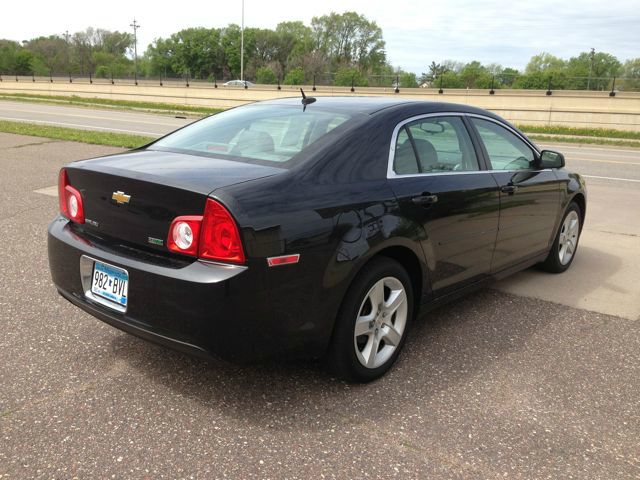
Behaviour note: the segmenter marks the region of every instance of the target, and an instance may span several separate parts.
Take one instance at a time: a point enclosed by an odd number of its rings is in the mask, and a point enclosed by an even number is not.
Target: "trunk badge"
[[[117,191],[112,193],[112,200],[117,201],[115,202],[119,205],[128,204],[130,200],[131,196],[126,194],[122,191]]]
[[[154,245],[163,246],[163,240],[152,237],[148,237],[148,243]]]

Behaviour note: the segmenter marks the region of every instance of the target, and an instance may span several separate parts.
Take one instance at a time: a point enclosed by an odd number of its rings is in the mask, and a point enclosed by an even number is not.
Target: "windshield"
[[[349,119],[349,115],[342,112],[331,112],[308,108],[304,113],[302,107],[275,105],[257,105],[236,108],[209,117],[184,128],[154,143],[151,148],[163,148],[189,153],[203,154],[227,157],[231,159],[248,161],[257,160],[261,163],[285,163],[313,143]]]

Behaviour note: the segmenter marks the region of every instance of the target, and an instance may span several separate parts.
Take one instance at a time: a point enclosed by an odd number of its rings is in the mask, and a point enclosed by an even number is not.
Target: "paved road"
[[[638,440],[640,433],[640,225],[638,185],[631,182],[589,179],[589,217],[572,270],[556,276],[530,270],[435,312],[417,326],[397,367],[384,379],[366,386],[348,386],[331,378],[316,364],[277,364],[242,368],[220,363],[210,364],[156,347],[104,325],[58,297],[49,279],[46,256],[46,225],[58,210],[55,197],[34,192],[54,185],[59,167],[68,161],[118,151],[111,148],[0,134],[1,195],[0,200],[0,279],[0,478],[319,478],[617,478],[640,478]]]
[[[169,115],[163,115],[125,111],[64,106],[0,100],[0,120],[21,121],[74,128],[97,130],[152,136],[160,136],[172,131],[194,120],[192,119],[182,119]]]

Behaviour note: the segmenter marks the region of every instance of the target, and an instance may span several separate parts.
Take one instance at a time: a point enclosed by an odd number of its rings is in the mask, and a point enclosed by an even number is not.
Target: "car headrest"
[[[411,143],[408,139],[402,143],[397,145],[394,158],[394,171],[398,174],[411,174],[418,173],[416,159]]]
[[[251,130],[245,129],[240,135],[236,144],[236,145],[231,153],[236,155],[241,154],[274,153],[275,150],[273,138],[267,132]]]
[[[414,138],[414,141],[421,165],[423,171],[429,171],[433,165],[438,164],[438,155],[436,149],[430,141],[423,139]]]

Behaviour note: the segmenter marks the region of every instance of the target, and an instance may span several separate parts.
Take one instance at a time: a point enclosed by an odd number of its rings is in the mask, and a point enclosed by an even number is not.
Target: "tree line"
[[[612,77],[626,77],[617,87],[633,89],[640,89],[640,58],[632,59],[623,64],[613,55],[603,52],[585,52],[565,60],[545,52],[532,57],[523,71],[493,63],[484,65],[477,61],[465,63],[448,60],[440,63],[432,62],[420,76],[392,66],[387,58],[382,30],[376,23],[355,12],[344,12],[314,17],[309,26],[299,21],[282,22],[273,29],[244,28],[244,78],[263,84],[308,84],[315,81],[319,84],[366,86],[391,86],[397,83],[403,88],[422,86],[453,88],[593,89],[598,90],[611,88]],[[67,74],[108,78],[133,77],[134,65],[132,58],[134,37],[132,33],[89,28],[81,32],[37,38],[20,43],[9,40],[0,40],[0,74],[31,75],[43,76]],[[153,78],[185,77],[213,81],[239,78],[241,71],[240,51],[241,27],[231,24],[222,28],[187,28],[164,38],[156,38],[138,59],[138,76]]]
[[[245,53],[244,76],[259,83],[275,84],[278,80],[286,84],[297,84],[310,83],[314,75],[319,77],[328,72],[335,72],[338,82],[355,77],[358,84],[365,84],[368,76],[394,72],[387,61],[382,31],[376,23],[355,12],[348,12],[341,14],[334,13],[313,18],[310,27],[299,21],[282,22],[273,29],[244,28],[244,49]],[[241,30],[238,25],[232,24],[224,28],[192,28],[179,31],[168,38],[157,38],[148,48],[145,54],[149,76],[178,76],[187,73],[193,78],[206,79],[216,79],[239,78],[241,73],[240,56]]]
[[[627,60],[624,64],[610,53],[592,51],[583,52],[566,60],[545,52],[535,55],[531,58],[522,72],[512,68],[504,68],[498,64],[483,65],[479,62],[473,61],[465,64],[453,61],[446,61],[439,64],[432,61],[427,72],[420,77],[420,83],[435,87],[450,88],[468,88],[487,89],[491,88],[536,89],[605,90],[613,88],[613,79],[618,78],[617,87],[635,90],[640,89],[640,58]]]
[[[133,45],[133,35],[129,33],[89,28],[84,31],[68,35],[55,35],[38,37],[21,43],[0,38],[0,74],[32,75],[45,76],[52,74],[71,74],[104,76],[113,72],[114,76],[128,75],[132,71],[133,61],[127,56]]]

